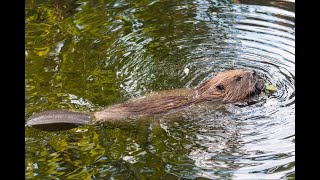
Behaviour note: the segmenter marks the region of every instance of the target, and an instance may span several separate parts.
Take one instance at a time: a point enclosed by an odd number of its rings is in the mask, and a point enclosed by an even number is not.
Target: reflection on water
[[[193,87],[220,71],[238,68],[255,69],[266,81],[277,85],[277,92],[271,95],[262,95],[257,99],[257,103],[247,106],[205,104],[173,115],[163,115],[137,121],[133,120],[120,124],[106,124],[102,126],[83,126],[68,131],[46,132],[26,127],[26,177],[31,179],[35,177],[48,179],[52,178],[97,179],[105,178],[122,179],[175,179],[182,178],[189,179],[200,178],[215,179],[219,178],[246,179],[277,179],[287,177],[294,177],[295,167],[295,19],[294,1],[226,1],[222,0],[206,1],[202,0],[184,1],[137,1],[124,0],[118,1],[56,0],[26,1],[26,118],[35,112],[53,109],[76,109],[86,111],[94,111],[106,106],[154,91],[184,87]],[[190,70],[187,74],[185,68]]]

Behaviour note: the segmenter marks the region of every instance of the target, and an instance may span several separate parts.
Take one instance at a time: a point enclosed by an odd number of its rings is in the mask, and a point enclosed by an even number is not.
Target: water
[[[131,1],[125,0],[109,1],[67,0],[26,1],[26,119],[36,112],[53,109],[69,109],[87,111],[95,111],[109,105],[127,100],[154,91],[195,86],[219,72],[230,69],[243,68],[253,69],[269,83],[277,84],[277,92],[271,95],[263,95],[257,98],[257,103],[250,105],[230,104],[223,106],[204,105],[193,111],[186,110],[177,115],[161,115],[138,121],[132,120],[122,124],[106,124],[102,126],[84,126],[66,131],[50,132],[41,131],[26,126],[26,179],[191,179],[290,179],[295,177],[295,15],[294,2],[286,1],[247,1],[235,2],[223,0],[209,1],[194,0],[190,1]]]

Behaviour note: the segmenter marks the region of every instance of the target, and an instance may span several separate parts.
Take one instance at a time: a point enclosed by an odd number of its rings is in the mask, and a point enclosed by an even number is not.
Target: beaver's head
[[[265,88],[265,82],[261,79],[257,79],[259,78],[257,74],[254,70],[245,70],[239,69],[241,70],[232,70],[219,73],[214,77],[208,80],[202,84],[197,88],[198,93],[201,100],[209,100],[207,101],[215,100],[227,103],[231,102],[235,102],[244,101],[256,94],[260,94]]]

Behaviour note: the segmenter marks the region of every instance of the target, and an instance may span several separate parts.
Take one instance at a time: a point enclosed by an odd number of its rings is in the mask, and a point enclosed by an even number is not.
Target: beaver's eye
[[[216,88],[219,92],[220,91],[224,90],[224,89],[223,85],[217,85]]]
[[[235,80],[238,81],[239,81],[243,78],[241,76],[237,76]]]

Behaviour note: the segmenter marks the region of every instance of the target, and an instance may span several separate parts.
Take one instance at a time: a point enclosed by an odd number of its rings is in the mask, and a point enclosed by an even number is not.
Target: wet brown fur
[[[123,119],[134,116],[139,116],[155,114],[165,113],[198,103],[209,101],[213,101],[225,103],[244,101],[248,99],[255,94],[256,87],[255,86],[258,81],[260,81],[254,71],[250,70],[232,70],[219,73],[217,75],[201,84],[196,89],[181,89],[162,91],[150,94],[128,102],[111,106],[103,110],[93,113],[97,123],[109,120],[116,120]]]

